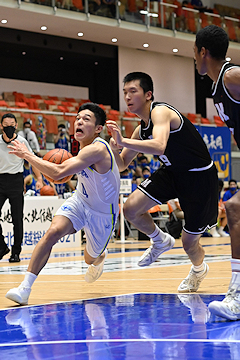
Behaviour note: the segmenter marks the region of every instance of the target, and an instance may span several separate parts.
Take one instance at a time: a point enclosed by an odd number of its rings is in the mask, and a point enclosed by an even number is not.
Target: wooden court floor
[[[28,305],[44,304],[67,301],[105,297],[125,294],[146,293],[177,293],[177,288],[180,283],[187,275],[190,269],[191,264],[186,258],[180,239],[177,239],[173,249],[163,255],[169,262],[159,261],[148,267],[141,268],[137,267],[137,263],[138,259],[146,248],[150,245],[149,241],[130,241],[123,244],[118,242],[113,242],[108,245],[109,253],[106,262],[108,262],[110,270],[104,272],[100,279],[91,284],[86,283],[84,279],[84,274],[71,274],[71,263],[78,263],[82,262],[83,258],[80,251],[84,249],[84,245],[79,249],[69,249],[53,250],[53,257],[50,258],[48,264],[52,266],[52,270],[51,274],[40,274],[34,284]],[[223,294],[227,291],[231,275],[230,256],[231,258],[230,238],[220,238],[204,237],[200,239],[206,254],[206,259],[210,268],[208,275],[202,283],[198,291],[199,294]],[[9,256],[5,256],[0,262],[0,309],[5,309],[16,306],[13,302],[5,298],[5,294],[10,288],[18,286],[24,277],[23,273],[28,265],[31,254],[22,252],[21,257],[23,260],[19,263],[13,264],[9,264],[8,260]],[[65,268],[68,269],[68,274],[54,273],[54,268],[63,266],[64,262],[66,262]],[[128,264],[129,258],[135,266],[121,266],[121,264]],[[186,260],[183,264],[181,259]],[[118,265],[116,268],[116,261],[118,261]],[[24,269],[19,270],[19,266]],[[177,264],[175,260],[179,260]]]

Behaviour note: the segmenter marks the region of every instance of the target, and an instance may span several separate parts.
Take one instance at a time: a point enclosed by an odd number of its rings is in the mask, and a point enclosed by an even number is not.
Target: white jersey
[[[99,173],[90,166],[77,174],[78,177],[77,194],[88,207],[97,212],[108,214],[118,214],[119,210],[119,200],[120,180],[120,176],[118,168],[113,154],[111,149],[109,145],[106,141],[99,137],[98,137],[92,142],[94,143],[98,141],[106,145],[111,158],[111,166],[110,170],[106,173],[102,174]]]
[[[2,135],[0,137],[0,173],[2,174],[6,173],[11,174],[21,173],[23,172],[23,168],[24,160],[20,158],[13,154],[9,154],[10,149],[6,146],[9,144],[5,142]],[[27,146],[28,150],[32,152],[32,150],[29,145],[26,139],[22,138],[22,137],[17,135],[16,139],[23,143]]]

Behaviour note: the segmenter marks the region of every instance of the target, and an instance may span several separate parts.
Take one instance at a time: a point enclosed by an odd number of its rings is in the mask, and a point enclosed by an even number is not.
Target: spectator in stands
[[[24,160],[10,154],[7,146],[11,143],[11,141],[17,138],[20,142],[25,144],[30,151],[33,152],[29,144],[26,139],[15,133],[18,125],[16,117],[12,113],[8,113],[2,116],[0,127],[3,133],[0,137],[0,212],[6,200],[9,200],[13,226],[14,243],[12,247],[9,262],[19,262],[20,260],[19,256],[21,252],[21,248],[23,237],[23,207],[24,203],[23,192],[24,188],[23,183],[24,183],[23,176],[23,168]],[[0,224],[0,259],[11,251],[5,242],[1,224]],[[37,169],[33,167],[33,170],[38,180],[36,185],[37,189],[43,186],[41,173]]]
[[[58,134],[54,136],[54,138],[55,148],[59,148],[64,149],[68,151],[69,149],[69,142],[70,138],[69,136],[69,132],[66,128],[64,124],[59,124],[58,127]]]
[[[228,190],[224,193],[223,198],[223,202],[225,202],[230,199],[233,195],[235,195],[238,191],[239,190],[237,185],[237,181],[233,179],[230,179],[228,183],[229,185],[229,186]]]
[[[23,176],[24,178],[30,174],[32,174],[32,168],[30,164],[25,160],[24,159],[23,170]]]
[[[120,178],[125,179],[131,179],[130,173],[128,168],[127,168],[120,173]]]
[[[183,0],[181,6],[178,6],[177,10],[176,8],[176,26],[178,30],[183,31],[187,29],[187,10],[184,10],[183,7],[187,7],[189,3],[188,2],[187,0]]]
[[[150,166],[149,168],[149,166],[145,166],[142,170],[142,176],[141,178],[137,178],[136,181],[137,186],[141,184],[140,183],[151,176]]]
[[[132,160],[128,167],[128,169],[132,178],[135,177],[136,171],[136,162],[133,160]]]
[[[70,179],[67,183],[55,184],[54,184],[55,186],[56,192],[59,197],[60,198],[64,198],[64,193],[71,192],[75,190],[75,188],[72,183]]]
[[[116,16],[116,7],[115,0],[101,0],[101,5],[100,10],[101,10],[100,14],[97,12],[98,15],[104,14],[102,15],[105,16],[115,18]]]
[[[135,173],[137,179],[141,178],[142,180],[140,181],[143,181],[143,176],[142,172],[143,168],[149,165],[149,161],[147,157],[142,153],[139,153],[137,156],[137,164],[136,168]]]
[[[139,165],[140,163],[140,158],[145,155],[143,154],[145,153],[139,152],[136,157],[136,165]]]
[[[207,11],[208,8],[205,6],[203,4],[201,0],[191,0],[191,4],[194,8],[195,9],[200,11],[201,12]]]
[[[149,163],[151,173],[155,172],[158,168],[160,168],[161,165],[159,159],[158,155],[153,155],[153,157],[150,161],[150,165]]]
[[[28,175],[24,178],[24,193],[25,195],[28,190],[31,190],[35,192],[35,195],[40,194],[40,189],[37,189],[36,186],[37,181],[34,175],[32,174],[30,174]]]
[[[18,134],[27,140],[30,146],[33,151],[37,156],[41,156],[40,153],[40,147],[35,132],[31,130],[31,120],[28,120],[24,122],[23,126],[23,130],[18,132]]]
[[[144,155],[143,155],[138,158],[139,166],[143,167],[142,168],[149,165],[149,161],[147,157]]]

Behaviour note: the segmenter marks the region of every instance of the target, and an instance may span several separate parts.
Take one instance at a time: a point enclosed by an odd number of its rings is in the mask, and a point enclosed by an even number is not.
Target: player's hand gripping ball
[[[44,155],[43,160],[49,161],[56,164],[60,164],[66,160],[70,158],[72,158],[72,154],[64,149],[56,148],[51,150]],[[62,179],[58,180],[54,180],[44,174],[45,178],[49,181],[58,184],[65,183],[69,181],[72,177],[72,175],[67,176]]]

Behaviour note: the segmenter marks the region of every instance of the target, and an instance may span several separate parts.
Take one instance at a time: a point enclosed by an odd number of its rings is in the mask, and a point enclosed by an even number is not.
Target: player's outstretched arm
[[[120,172],[125,170],[130,163],[136,156],[138,152],[134,150],[129,149],[125,146],[121,152],[122,146],[119,145],[119,144],[123,138],[121,132],[121,131],[117,123],[113,121],[107,121],[107,125],[108,129],[110,132],[112,137],[110,139],[110,146],[113,152]],[[139,139],[139,125],[134,131],[131,137],[131,138],[140,140]]]

